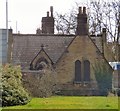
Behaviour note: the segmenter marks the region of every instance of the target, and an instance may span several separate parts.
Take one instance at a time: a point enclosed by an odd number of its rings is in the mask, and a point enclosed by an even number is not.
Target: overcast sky
[[[49,11],[50,6],[53,6],[54,8],[54,12],[62,13],[66,13],[73,7],[74,7],[76,2],[80,4],[82,6],[84,6],[84,2],[88,1],[86,0],[8,0],[8,19],[9,17],[8,22],[9,20],[8,25],[10,29],[10,27],[12,28],[14,33],[20,31],[20,33],[36,33],[36,29],[40,27],[41,27],[41,18],[46,16],[46,12]],[[0,0],[0,28],[6,28],[6,0]],[[17,26],[17,28],[15,27]],[[17,22],[17,25],[16,24]]]

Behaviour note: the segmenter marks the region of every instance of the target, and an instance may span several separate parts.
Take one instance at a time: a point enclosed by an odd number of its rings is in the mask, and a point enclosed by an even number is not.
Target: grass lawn
[[[106,97],[92,96],[88,97],[87,95],[86,97],[80,96],[82,97],[78,96],[51,96],[53,97],[45,98],[33,98],[30,103],[26,104],[28,105],[18,106],[6,107],[3,109],[118,109],[118,97]]]

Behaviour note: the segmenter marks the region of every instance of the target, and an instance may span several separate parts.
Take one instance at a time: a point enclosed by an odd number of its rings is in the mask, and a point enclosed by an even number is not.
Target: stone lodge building
[[[68,95],[94,95],[94,94],[98,89],[98,87],[95,75],[95,67],[96,63],[104,62],[110,71],[113,71],[108,63],[108,60],[112,60],[113,58],[107,54],[106,56],[106,31],[104,28],[101,34],[97,35],[89,35],[88,32],[87,16],[86,11],[86,7],[80,7],[79,10],[77,18],[77,25],[76,34],[74,35],[66,35],[54,34],[54,26],[53,7],[50,7],[50,14],[50,16],[48,11],[47,13],[47,17],[43,17],[42,20],[42,30],[37,30],[37,34],[13,34],[11,29],[9,32],[9,44],[8,49],[9,47],[8,58],[9,62],[11,62],[16,65],[21,65],[22,70],[23,74],[31,74],[36,75],[46,67],[48,67],[53,70],[54,70],[56,77],[56,83],[59,90],[63,95],[65,90],[69,91],[65,94]]]

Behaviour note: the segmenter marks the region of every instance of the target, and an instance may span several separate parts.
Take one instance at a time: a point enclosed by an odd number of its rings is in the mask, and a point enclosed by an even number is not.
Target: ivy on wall
[[[106,96],[107,94],[108,96],[108,92],[111,91],[112,87],[112,70],[110,66],[104,61],[96,61],[94,67],[92,68],[94,68],[96,80],[97,82],[100,95]]]

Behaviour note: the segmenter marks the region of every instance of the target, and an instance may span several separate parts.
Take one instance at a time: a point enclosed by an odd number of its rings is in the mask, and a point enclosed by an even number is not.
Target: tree
[[[109,2],[107,2],[103,0],[98,0],[100,1],[92,1],[88,4],[89,14],[88,12],[89,20],[89,30],[90,34],[97,34],[101,32],[102,30],[102,28],[106,28],[107,32],[107,37],[108,41],[112,42],[113,44],[113,49],[115,50],[111,50],[113,53],[114,57],[116,61],[119,61],[118,56],[119,56],[119,52],[120,36],[120,1],[116,0]]]
[[[55,18],[55,26],[58,34],[75,34],[77,25],[77,14],[75,10],[71,10],[69,13],[61,14],[56,13]]]
[[[107,32],[107,37],[108,41],[112,42],[113,44],[113,49],[115,50],[110,50],[114,53],[113,54],[116,61],[119,61],[118,56],[119,56],[119,52],[120,36],[120,1],[118,0],[114,0],[110,2],[105,0],[100,0],[96,1],[91,1],[87,3],[86,2],[88,18],[89,33],[90,35],[92,34],[94,35],[99,34],[101,33],[103,28],[106,28]],[[75,34],[77,25],[77,15],[78,11],[77,10],[79,6],[79,3],[76,3],[76,6],[70,10],[70,12],[66,14],[59,14],[57,13],[55,17],[56,17],[55,21],[56,30],[61,34]]]
[[[2,67],[0,72],[2,78],[1,81],[2,85],[1,85],[0,89],[2,93],[2,106],[6,106],[21,105],[26,104],[28,103],[30,99],[28,94],[25,90],[22,85],[22,80],[21,82],[22,76],[21,71],[19,66],[13,66],[8,64]]]

